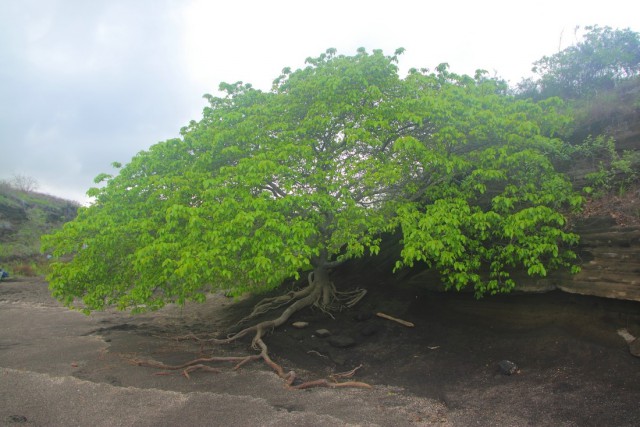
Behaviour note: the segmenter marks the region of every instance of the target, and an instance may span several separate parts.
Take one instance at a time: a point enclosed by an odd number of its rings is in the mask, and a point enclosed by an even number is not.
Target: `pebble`
[[[329,339],[329,344],[333,346],[333,347],[342,348],[347,348],[352,346],[356,344],[355,340],[351,337],[345,336],[335,335],[337,336],[331,336]]]
[[[293,322],[292,325],[294,328],[301,329],[306,328],[309,324],[308,322],[300,321],[296,321],[298,322]]]
[[[504,360],[500,361],[498,365],[499,365],[500,372],[505,375],[511,375],[515,374],[519,372],[518,366],[515,363],[508,360]]]
[[[316,336],[323,338],[331,335],[331,333],[329,330],[325,329],[319,329],[315,331]]]

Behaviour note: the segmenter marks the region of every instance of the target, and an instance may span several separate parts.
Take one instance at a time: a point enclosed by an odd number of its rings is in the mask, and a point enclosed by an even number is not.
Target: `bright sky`
[[[93,177],[102,172],[112,172],[111,162],[128,162],[133,155],[157,142],[178,136],[179,129],[193,119],[199,119],[205,93],[216,93],[220,81],[233,82],[242,80],[266,91],[284,67],[300,68],[306,59],[334,46],[342,54],[354,54],[358,46],[391,54],[399,47],[407,49],[399,62],[403,73],[411,67],[432,69],[442,62],[449,62],[452,72],[473,74],[479,67],[515,83],[530,75],[531,63],[575,42],[575,28],[594,24],[639,31],[640,4],[635,0],[609,0],[605,2],[564,0],[527,2],[490,0],[425,1],[331,0],[316,1],[260,0],[209,1],[201,0],[0,0],[0,180],[19,175],[35,178],[42,192],[86,203],[85,191],[93,185]]]

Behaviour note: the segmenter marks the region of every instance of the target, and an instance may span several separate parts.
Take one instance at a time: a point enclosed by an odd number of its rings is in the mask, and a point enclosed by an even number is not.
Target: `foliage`
[[[627,29],[621,30],[608,27],[588,26],[582,40],[576,44],[550,56],[546,56],[534,63],[533,72],[538,76],[533,79],[524,80],[519,86],[520,92],[528,96],[540,99],[558,95],[564,99],[573,99],[583,97],[587,97],[612,88],[621,81],[640,74],[640,34]]]
[[[573,144],[579,144],[590,135],[598,135],[602,134],[613,135],[621,129],[627,128],[637,122],[640,111],[640,75],[620,82],[613,89],[604,90],[593,96],[571,100],[571,113],[574,117],[573,131],[570,140]]]
[[[242,83],[221,84],[222,97],[206,95],[209,104],[199,122],[193,121],[182,130],[182,138],[161,142],[138,154],[114,176],[102,174],[97,180],[107,184],[89,192],[96,200],[63,229],[43,238],[44,248],[58,257],[73,255],[71,260],[54,263],[49,278],[54,295],[70,306],[80,297],[88,310],[115,304],[121,308],[155,309],[168,302],[202,301],[209,290],[228,289],[237,294],[248,291],[271,289],[304,271],[330,268],[346,260],[377,253],[382,233],[402,229],[404,247],[397,269],[422,261],[438,269],[449,287],[473,286],[478,295],[511,290],[510,270],[524,267],[531,275],[545,275],[549,269],[568,264],[574,254],[563,245],[575,243],[578,237],[564,231],[563,208],[580,204],[567,179],[553,169],[550,159],[562,152],[564,144],[553,135],[567,123],[557,112],[558,100],[537,103],[508,96],[506,86],[480,72],[474,77],[452,74],[444,63],[433,72],[412,70],[404,80],[397,75],[397,57],[360,49],[355,56],[341,56],[331,49],[317,58],[307,58],[307,67],[295,71],[285,68],[268,93]]]
[[[563,110],[574,118],[564,135],[573,145],[566,145],[564,168],[575,175],[578,170],[581,176],[576,177],[579,184],[585,186],[584,191],[598,195],[614,191],[623,192],[638,180],[637,172],[640,161],[639,154],[632,152],[621,152],[610,137],[637,120],[640,101],[640,34],[627,29],[623,30],[595,26],[587,28],[582,41],[554,55],[544,57],[535,63],[537,78],[524,81],[519,85],[519,97],[541,99],[559,96],[567,101]]]
[[[585,160],[589,163],[592,171],[586,174],[586,179],[589,187],[584,188],[588,194],[594,191],[601,193],[605,193],[615,189],[621,193],[638,181],[640,166],[640,153],[636,151],[625,151],[621,154],[616,150],[614,138],[601,135],[595,138],[591,136],[587,137],[584,142],[571,148],[571,156],[574,161]]]
[[[42,272],[46,267],[40,252],[40,237],[44,234],[49,233],[74,217],[77,209],[77,203],[42,194],[22,191],[11,185],[5,184],[0,186],[0,256],[1,266],[14,274],[23,274],[20,272]]]

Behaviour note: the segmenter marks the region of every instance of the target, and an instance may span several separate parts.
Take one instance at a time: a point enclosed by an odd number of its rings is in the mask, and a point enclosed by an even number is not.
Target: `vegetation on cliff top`
[[[11,180],[0,182],[0,267],[6,270],[13,275],[32,275],[44,273],[45,259],[40,253],[40,242],[41,236],[61,227],[65,223],[71,220],[75,217],[78,207],[77,203],[36,192],[35,182],[31,179],[19,176]]]

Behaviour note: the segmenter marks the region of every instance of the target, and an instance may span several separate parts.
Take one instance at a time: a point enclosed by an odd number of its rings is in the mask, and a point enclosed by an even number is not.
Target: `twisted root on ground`
[[[242,319],[238,324],[242,323],[276,309],[289,305],[277,318],[260,322],[246,328],[224,339],[210,338],[201,339],[192,334],[178,338],[180,339],[194,339],[201,343],[226,344],[236,341],[254,332],[251,347],[259,352],[258,354],[243,356],[213,357],[203,357],[195,359],[180,365],[169,365],[155,361],[136,359],[131,360],[133,364],[171,371],[177,371],[182,370],[182,374],[189,379],[190,372],[201,371],[219,373],[220,369],[206,365],[206,363],[227,362],[237,363],[232,370],[239,369],[248,362],[261,360],[265,363],[281,378],[285,381],[285,387],[289,389],[305,389],[317,387],[344,388],[342,387],[371,388],[369,384],[352,380],[340,382],[343,378],[351,378],[362,365],[348,372],[331,375],[328,379],[298,382],[294,370],[287,372],[269,356],[268,348],[263,339],[265,333],[276,328],[284,323],[295,313],[307,307],[314,306],[328,313],[333,310],[352,307],[363,298],[366,291],[360,289],[346,292],[338,292],[333,284],[323,275],[318,278],[313,272],[309,276],[309,286],[297,291],[293,291],[281,296],[264,299],[255,306],[251,314]]]
[[[243,356],[215,357],[201,358],[195,359],[180,365],[168,365],[160,362],[138,359],[133,359],[132,364],[160,369],[167,371],[175,371],[182,370],[182,374],[187,378],[191,378],[189,374],[195,371],[202,371],[216,373],[220,373],[222,370],[207,365],[204,363],[219,362],[238,362],[232,370],[237,370],[247,363],[253,361],[262,359],[277,375],[285,381],[285,388],[297,390],[319,387],[340,388],[348,387],[357,388],[371,388],[372,386],[366,383],[357,381],[348,381],[340,382],[339,379],[352,377],[355,373],[362,365],[346,373],[339,373],[330,375],[329,379],[322,379],[302,382],[296,384],[297,376],[293,370],[287,372],[278,364],[272,360],[268,353],[268,349],[265,343],[260,339],[256,342],[261,349],[260,354]]]

